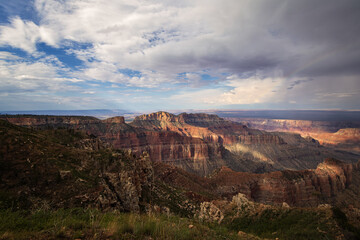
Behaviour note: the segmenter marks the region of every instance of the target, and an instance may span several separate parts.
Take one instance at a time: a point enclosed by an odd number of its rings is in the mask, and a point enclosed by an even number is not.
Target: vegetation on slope
[[[74,209],[59,209],[54,211],[38,210],[33,212],[23,211],[0,210],[0,239],[180,239],[238,239],[235,231],[229,231],[220,225],[210,227],[209,225],[200,223],[191,219],[174,216],[158,215],[145,215],[129,213],[107,212],[103,212],[93,209],[72,208]],[[248,239],[257,239],[257,238],[249,236]]]

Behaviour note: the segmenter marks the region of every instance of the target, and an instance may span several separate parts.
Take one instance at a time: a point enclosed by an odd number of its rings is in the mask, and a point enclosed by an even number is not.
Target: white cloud
[[[0,26],[0,45],[8,45],[17,48],[19,48],[27,52],[32,53],[36,52],[36,43],[43,42],[49,45],[56,47],[57,45],[54,31],[49,28],[41,26],[41,27],[30,21],[24,21],[18,17],[14,17],[16,18],[11,19],[10,26]]]
[[[82,81],[81,79],[64,77],[58,72],[65,72],[68,70],[59,66],[59,62],[56,57],[48,56],[38,60],[39,61],[29,61],[23,58],[13,56],[13,55],[6,52],[0,52],[0,56],[5,56],[0,58],[0,87],[1,91],[16,92],[29,92],[34,91],[38,92],[45,91],[74,91],[78,89],[77,87],[68,85],[69,83]]]
[[[268,78],[262,79],[253,77],[246,79],[241,79],[237,76],[230,76],[224,87],[190,92],[191,93],[184,93],[171,97],[172,100],[176,100],[185,99],[189,100],[189,103],[194,102],[205,105],[212,106],[218,106],[236,104],[257,104],[267,102],[272,102],[277,101],[276,99],[278,94],[280,94],[276,92],[281,88],[285,81],[284,78]],[[232,89],[228,90],[225,87],[230,87]]]
[[[220,98],[223,104],[255,104],[267,102],[275,102],[278,94],[277,92],[281,87],[284,83],[284,78],[268,78],[262,79],[253,77],[246,79],[238,79],[230,80],[227,85],[235,88],[231,90],[222,94]]]
[[[18,60],[21,58],[9,52],[4,51],[0,51],[0,60]]]

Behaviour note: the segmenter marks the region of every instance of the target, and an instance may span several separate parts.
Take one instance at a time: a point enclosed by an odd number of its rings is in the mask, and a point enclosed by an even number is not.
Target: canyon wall
[[[352,164],[347,164],[334,159],[327,159],[319,164],[317,168],[312,170],[292,171],[287,170],[268,173],[258,174],[242,172],[236,172],[227,167],[223,167],[209,178],[200,178],[172,167],[159,164],[154,166],[156,176],[163,181],[191,192],[202,192],[211,197],[207,201],[223,198],[230,200],[239,193],[245,194],[247,198],[253,201],[273,205],[281,205],[285,202],[291,206],[314,207],[324,203],[332,203],[337,201],[337,196],[340,195],[350,187],[353,183],[352,179],[360,177],[360,162]],[[352,194],[359,194],[360,190],[355,186],[356,191]]]
[[[101,120],[91,117],[69,116],[36,116],[32,115],[24,116],[0,116],[1,118],[17,125],[42,129],[55,128],[68,128],[85,131],[88,134],[97,137],[103,141],[111,144],[114,148],[121,149],[130,149],[135,153],[139,155],[148,151],[150,159],[154,162],[159,161],[174,165],[195,173],[202,175],[206,175],[212,172],[216,168],[221,166],[216,163],[217,159],[221,159],[221,152],[223,148],[215,142],[206,142],[200,138],[196,138],[174,131],[164,131],[156,129],[146,129],[139,126],[126,124],[123,117],[117,117]]]
[[[107,148],[100,138],[95,138],[90,135],[81,135],[71,129],[48,129],[44,131],[18,127],[4,121],[0,121],[1,140],[0,155],[1,164],[0,173],[2,187],[12,189],[17,193],[27,196],[32,195],[57,200],[58,207],[67,204],[100,204],[102,208],[113,207],[131,211],[137,211],[142,198],[146,198],[146,194],[152,186],[154,177],[166,183],[186,190],[188,195],[202,200],[229,199],[241,192],[254,201],[269,204],[279,204],[285,203],[295,206],[316,206],[322,203],[330,203],[351,187],[356,192],[348,196],[358,196],[359,192],[358,184],[354,187],[354,179],[360,179],[360,162],[349,164],[330,158],[319,164],[314,169],[295,171],[291,170],[273,171],[266,173],[235,172],[225,160],[212,157],[218,155],[226,158],[220,145],[217,153],[212,151],[209,144],[201,139],[182,136],[176,132],[154,131],[143,132],[123,123],[118,124],[119,118],[97,127],[97,131],[108,128],[108,132],[119,134],[120,126],[124,134],[113,140],[113,144],[120,143],[135,149],[139,148],[153,154],[152,165],[148,154],[144,154],[137,158],[129,151],[120,151]],[[287,142],[297,142],[293,135],[284,133],[281,137]],[[272,165],[284,164],[283,160],[262,159]],[[72,196],[71,202],[53,195],[55,191],[62,196]],[[219,162],[223,165],[207,177],[199,177],[220,166]],[[300,164],[304,155],[295,157],[294,163]],[[258,162],[245,159],[244,164],[252,165]],[[250,149],[237,149],[243,152],[250,151]],[[97,186],[89,192],[89,186]],[[284,147],[290,144],[279,144]],[[308,141],[297,135],[303,141]],[[127,196],[137,196],[135,199]],[[258,154],[263,151],[260,147]]]
[[[23,115],[14,116],[2,115],[0,117],[12,123],[18,125],[43,129],[52,128],[68,128],[85,131],[89,135],[96,137],[118,149],[130,149],[135,153],[140,154],[146,151],[153,162],[164,162],[203,176],[222,166],[227,166],[233,170],[260,173],[286,169],[295,170],[314,168],[324,159],[331,157],[342,159],[347,162],[358,161],[360,156],[349,154],[345,152],[337,152],[321,147],[317,141],[311,138],[303,138],[299,135],[290,133],[267,132],[247,127],[243,124],[226,120],[215,115],[203,114],[190,114],[184,113],[176,115],[165,112],[157,112],[136,117],[131,123],[126,124],[123,117],[117,117],[101,120],[91,117],[67,116],[45,116]]]

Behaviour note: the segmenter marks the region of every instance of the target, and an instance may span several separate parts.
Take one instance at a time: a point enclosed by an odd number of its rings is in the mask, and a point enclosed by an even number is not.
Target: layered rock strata
[[[249,128],[242,124],[225,120],[215,115],[203,114],[190,114],[184,113],[177,115],[164,112],[158,112],[136,117],[131,123],[126,124],[123,117],[117,117],[101,120],[92,117],[66,116],[44,116],[24,115],[12,116],[4,115],[0,117],[18,125],[43,129],[52,128],[68,128],[85,131],[89,135],[96,137],[118,149],[129,149],[140,154],[145,151],[149,153],[150,160],[154,162],[164,162],[203,176],[209,174],[218,167],[227,166],[236,171],[244,171],[260,173],[285,169],[302,169],[315,168],[324,158],[333,157],[351,162],[358,160],[358,156],[340,152],[330,151],[321,147],[316,140],[309,138],[305,139],[298,135],[288,133],[266,132]]]

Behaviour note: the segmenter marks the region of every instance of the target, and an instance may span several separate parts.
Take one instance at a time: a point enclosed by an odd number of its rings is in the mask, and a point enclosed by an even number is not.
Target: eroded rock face
[[[97,205],[102,209],[112,208],[119,209],[123,211],[140,212],[140,203],[145,201],[143,200],[150,200],[153,183],[153,169],[148,155],[143,156],[143,157],[132,162],[128,162],[119,169],[119,168],[116,164],[108,166],[101,176],[101,185],[103,189],[98,198]]]
[[[333,159],[326,159],[325,162],[320,164],[315,170],[293,171],[286,171],[261,174],[241,173],[232,171],[231,169],[223,167],[214,179],[214,181],[221,182],[218,186],[217,191],[224,196],[231,196],[241,192],[254,201],[269,204],[277,203],[281,204],[285,202],[290,205],[305,206],[317,206],[324,199],[331,199],[350,185],[352,177],[353,171],[359,171],[359,163],[355,164],[346,164]]]
[[[252,144],[266,144],[270,143],[277,144],[282,144],[283,142],[280,137],[273,134],[270,134],[253,129],[250,129],[243,125],[233,122],[225,120],[215,115],[205,114],[191,114],[183,113],[179,115],[175,115],[164,112],[151,113],[153,114],[142,115],[135,118],[131,125],[133,126],[140,127],[151,130],[164,131],[171,131],[179,133],[181,135],[203,139],[204,141],[225,144],[237,143]]]
[[[231,203],[232,204],[236,205],[238,209],[245,211],[252,212],[250,211],[254,210],[255,206],[254,202],[250,201],[244,194],[240,193],[236,194],[238,195],[233,196]]]
[[[224,218],[224,216],[220,209],[214,204],[211,202],[204,202],[200,204],[199,219],[209,222],[214,222],[221,223],[221,222]]]
[[[340,161],[333,159],[326,159],[323,163],[319,164],[318,168],[313,170],[291,171],[286,170],[282,171],[260,174],[241,172],[235,172],[227,167],[223,167],[209,178],[204,178],[193,176],[189,173],[185,173],[181,170],[161,164],[154,165],[156,174],[162,181],[192,192],[202,192],[214,197],[207,200],[209,202],[216,199],[226,199],[230,201],[240,209],[252,210],[253,206],[253,202],[286,207],[291,206],[315,207],[324,203],[347,202],[346,196],[352,198],[360,192],[357,187],[360,177],[360,161],[355,164],[346,164]],[[344,191],[350,189],[353,193],[343,195]],[[357,180],[353,185],[353,179]],[[354,204],[353,199],[349,203]]]
[[[106,135],[106,139],[111,142],[114,147],[120,149],[130,149],[135,152],[140,153],[145,151],[149,153],[150,159],[154,162],[163,162],[180,167],[188,171],[203,175],[209,174],[216,167],[216,163],[212,163],[212,158],[221,158],[221,146],[218,144],[207,143],[200,139],[183,136],[175,132],[155,131],[145,131],[140,133],[136,132],[119,133],[115,136]]]

